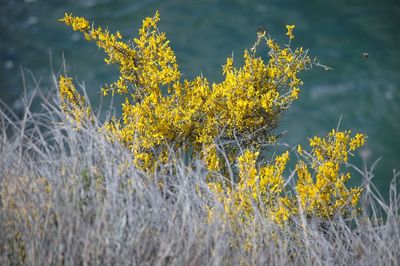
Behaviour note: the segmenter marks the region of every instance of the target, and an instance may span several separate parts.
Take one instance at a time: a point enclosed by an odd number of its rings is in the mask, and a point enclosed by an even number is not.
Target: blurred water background
[[[325,135],[329,130],[336,127],[342,114],[341,129],[351,129],[355,132],[365,132],[368,136],[368,143],[362,154],[370,166],[377,158],[383,157],[375,171],[375,181],[381,191],[386,195],[394,167],[400,169],[400,0],[272,0],[261,1],[249,0],[174,0],[168,1],[146,0],[19,0],[9,1],[1,0],[0,5],[0,99],[18,111],[24,86],[30,90],[35,87],[31,74],[42,89],[52,87],[51,72],[62,73],[64,56],[68,73],[77,81],[85,83],[87,92],[93,105],[99,105],[101,84],[112,81],[116,75],[116,69],[105,65],[103,61],[103,53],[92,43],[87,43],[81,36],[57,21],[66,12],[71,12],[75,15],[84,16],[98,25],[107,26],[111,31],[120,30],[125,37],[136,35],[142,19],[147,16],[152,16],[157,9],[161,14],[160,29],[165,31],[175,52],[184,77],[190,79],[201,73],[211,81],[221,81],[221,66],[232,52],[239,59],[244,49],[251,47],[255,39],[258,26],[263,26],[273,37],[281,42],[286,41],[285,24],[296,24],[294,46],[299,45],[310,49],[310,55],[319,58],[320,62],[334,69],[330,72],[318,67],[301,75],[305,82],[300,98],[284,117],[279,130],[287,130],[282,140],[290,145],[305,144],[308,136]],[[361,160],[352,161],[361,167]]]

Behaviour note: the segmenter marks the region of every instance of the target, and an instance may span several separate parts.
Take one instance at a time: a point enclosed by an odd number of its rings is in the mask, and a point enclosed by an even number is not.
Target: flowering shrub
[[[309,215],[317,215],[324,218],[329,218],[338,213],[345,215],[352,211],[349,207],[354,207],[357,203],[361,192],[361,188],[346,189],[345,184],[350,178],[350,173],[340,173],[340,166],[347,162],[349,153],[355,150],[364,144],[366,138],[361,134],[356,134],[354,138],[350,138],[350,131],[339,132],[332,130],[326,138],[313,137],[309,142],[312,149],[311,153],[304,152],[300,145],[298,148],[298,152],[311,162],[311,168],[315,174],[315,181],[314,181],[307,165],[304,161],[297,162],[296,169],[298,177],[296,188],[300,203],[301,208]]]
[[[285,185],[284,173],[289,157],[288,152],[271,159],[269,163],[258,166],[257,161],[260,153],[276,141],[277,135],[273,130],[277,125],[280,116],[298,97],[302,83],[297,74],[313,63],[303,48],[291,48],[290,43],[294,38],[292,25],[287,26],[289,44],[281,47],[264,31],[258,31],[256,42],[252,48],[244,51],[242,67],[235,66],[233,57],[229,57],[223,67],[223,82],[210,84],[205,77],[200,76],[190,80],[182,80],[174,52],[171,48],[165,34],[158,30],[159,12],[154,17],[144,19],[137,38],[126,42],[119,32],[111,33],[106,29],[93,26],[84,18],[65,14],[61,21],[84,34],[87,41],[94,41],[107,55],[105,63],[119,65],[119,79],[101,89],[104,95],[117,93],[126,96],[122,108],[122,117],[113,119],[103,125],[102,130],[110,141],[121,142],[132,151],[135,166],[147,172],[154,171],[158,165],[169,161],[170,151],[184,151],[185,156],[203,159],[209,171],[208,178],[209,186],[231,217],[252,218],[255,208],[266,210],[265,214],[278,223],[283,223],[301,211],[326,219],[333,217],[336,213],[347,214],[356,206],[360,192],[359,188],[347,190],[345,184],[351,175],[339,172],[341,164],[346,163],[349,153],[364,144],[364,136],[359,134],[350,139],[350,132],[331,132],[326,139],[314,137],[310,140],[311,154],[299,147],[298,152],[304,159],[296,164],[297,182],[293,196]],[[86,121],[93,120],[90,108],[85,106],[85,99],[77,93],[71,78],[61,75],[59,86],[62,108],[68,117],[79,127]],[[269,49],[266,62],[257,53],[257,47],[263,42]],[[232,169],[237,161],[238,171]]]
[[[361,133],[350,139],[350,131],[340,132],[332,130],[324,140],[318,137],[310,138],[311,153],[306,152],[302,147],[298,145],[298,153],[305,159],[299,161],[296,165],[297,178],[295,189],[296,197],[290,197],[288,192],[285,188],[283,174],[289,158],[288,152],[276,157],[271,163],[258,168],[256,166],[256,161],[259,153],[247,150],[238,158],[239,164],[239,180],[233,189],[225,187],[219,183],[211,183],[210,187],[223,203],[227,213],[234,217],[240,216],[251,219],[254,213],[254,207],[265,209],[269,217],[279,224],[289,220],[291,216],[296,215],[300,212],[304,213],[309,217],[318,217],[324,219],[330,219],[336,215],[346,216],[355,214],[355,210],[362,188],[347,189],[345,185],[350,178],[350,173],[341,173],[340,168],[342,164],[346,163],[350,152],[363,145],[365,140]],[[309,161],[314,175],[309,172]]]

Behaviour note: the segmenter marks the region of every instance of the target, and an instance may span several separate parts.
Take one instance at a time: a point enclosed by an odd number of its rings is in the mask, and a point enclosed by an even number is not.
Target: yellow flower
[[[287,31],[286,35],[289,36],[290,41],[292,39],[294,39],[293,30],[295,27],[295,25],[286,25]]]
[[[64,17],[59,20],[59,21],[63,22],[67,25],[71,26],[72,27],[74,31],[79,31],[84,32],[90,29],[90,25],[88,21],[85,18],[81,17],[73,17],[72,14],[69,14],[65,13]]]
[[[353,139],[351,139],[349,146],[350,146],[350,150],[352,151],[364,145],[366,136],[363,134],[358,133]]]
[[[93,121],[93,119],[90,107],[85,106],[85,98],[77,92],[75,87],[72,82],[72,78],[65,76],[60,76],[59,83],[59,90],[60,94],[61,106],[63,111],[67,116],[70,121],[77,126],[77,130],[81,126],[82,126],[85,121]]]
[[[311,166],[314,173],[315,181],[310,171],[305,162],[301,161],[296,164],[296,171],[298,178],[296,189],[297,195],[300,201],[302,209],[308,214],[330,219],[336,214],[349,215],[355,210],[361,190],[361,188],[346,189],[345,183],[350,179],[350,173],[340,173],[340,165],[347,163],[348,155],[348,151],[360,147],[364,142],[364,135],[358,133],[352,140],[350,137],[350,131],[338,131],[332,130],[326,138],[315,137],[309,140],[310,145],[313,149],[310,156],[307,155],[313,162]],[[298,146],[298,150],[302,151],[301,154],[305,155],[301,146]]]

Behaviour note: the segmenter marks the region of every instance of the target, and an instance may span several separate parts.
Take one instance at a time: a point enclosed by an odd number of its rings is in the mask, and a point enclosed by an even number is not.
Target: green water
[[[290,144],[305,143],[308,137],[325,134],[329,130],[336,127],[342,114],[341,128],[366,133],[369,138],[364,154],[368,154],[369,165],[378,158],[383,157],[375,172],[375,181],[384,194],[387,190],[394,168],[400,169],[400,2],[387,0],[324,0],[224,1],[212,0],[200,1],[176,0],[170,1],[130,0],[46,1],[35,0],[9,1],[0,2],[0,99],[18,109],[23,86],[20,69],[28,69],[44,89],[50,86],[51,69],[58,74],[62,69],[62,56],[64,55],[68,73],[78,81],[85,82],[88,93],[93,104],[98,104],[100,97],[98,92],[102,83],[115,79],[115,69],[104,65],[102,52],[57,21],[65,11],[84,16],[100,25],[108,26],[111,31],[119,29],[125,36],[135,35],[142,19],[146,16],[152,16],[157,9],[161,14],[160,29],[166,32],[176,53],[184,77],[190,79],[201,73],[212,81],[219,81],[221,77],[221,66],[232,53],[239,57],[245,47],[250,47],[255,39],[257,26],[261,25],[276,39],[285,41],[285,24],[296,24],[296,38],[294,44],[310,49],[310,55],[319,58],[322,63],[335,69],[331,72],[316,68],[302,75],[305,82],[300,98],[284,117],[280,130],[288,130],[283,140]],[[36,85],[29,76],[29,72],[25,72],[27,88],[32,88]],[[368,53],[368,59],[362,53]]]

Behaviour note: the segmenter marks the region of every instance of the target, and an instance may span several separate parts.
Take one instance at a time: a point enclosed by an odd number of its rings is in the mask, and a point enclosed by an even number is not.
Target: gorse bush
[[[289,222],[300,213],[329,220],[336,215],[353,215],[361,192],[360,188],[347,189],[345,184],[350,178],[350,173],[342,172],[341,166],[347,163],[349,154],[364,144],[365,138],[363,134],[350,135],[350,131],[331,131],[326,138],[313,137],[310,141],[310,153],[299,146],[297,150],[300,159],[296,165],[296,183],[293,190],[287,188],[284,175],[289,158],[289,151],[269,159],[260,155],[277,141],[278,135],[275,131],[281,115],[298,97],[302,83],[298,74],[312,65],[312,61],[303,48],[291,48],[291,42],[294,38],[292,25],[287,25],[288,44],[281,47],[264,31],[259,31],[254,46],[243,53],[243,66],[237,67],[232,56],[227,59],[222,71],[224,78],[222,82],[210,84],[203,75],[190,80],[182,80],[174,52],[171,48],[165,34],[158,29],[159,15],[158,11],[154,17],[144,19],[137,38],[125,40],[119,32],[113,33],[89,23],[85,18],[65,14],[61,21],[84,34],[87,41],[94,41],[106,54],[105,63],[118,65],[120,74],[117,80],[105,86],[102,91],[105,96],[111,93],[125,96],[121,118],[113,118],[99,129],[109,141],[123,143],[132,153],[132,160],[137,168],[148,173],[156,171],[160,166],[172,160],[171,155],[179,152],[190,160],[201,159],[208,169],[207,178],[209,189],[215,194],[231,217],[241,217],[242,221],[253,220],[255,209],[279,224]],[[61,76],[59,82],[61,106],[67,116],[78,129],[94,119],[89,106],[85,105],[85,98],[79,94],[68,76]],[[257,48],[264,43],[269,51],[264,57],[257,55]],[[209,212],[212,219],[214,206],[209,205]]]
[[[256,45],[249,51],[244,51],[244,66],[238,69],[233,66],[233,58],[228,58],[223,70],[225,81],[210,85],[206,78],[198,77],[191,81],[180,81],[180,75],[174,54],[164,34],[158,31],[159,14],[145,19],[139,33],[139,37],[133,40],[134,45],[124,42],[120,33],[112,34],[100,27],[94,28],[83,18],[77,18],[67,15],[62,20],[76,30],[83,31],[86,39],[96,41],[98,46],[106,52],[108,56],[105,60],[108,64],[113,63],[119,65],[120,75],[117,81],[102,89],[105,95],[110,92],[128,95],[122,107],[122,119],[104,126],[113,136],[125,143],[132,151],[139,167],[150,170],[156,161],[163,161],[167,160],[166,143],[171,149],[192,148],[194,153],[201,153],[210,169],[221,169],[222,165],[216,147],[219,143],[223,144],[230,162],[238,156],[238,144],[247,146],[264,145],[275,140],[271,130],[277,125],[279,114],[288,107],[293,100],[297,98],[301,82],[297,75],[311,61],[302,48],[292,51],[289,47],[282,49],[271,39],[266,37],[264,32],[259,33]],[[264,38],[271,50],[269,63],[265,64],[261,57],[256,57],[256,48]],[[78,109],[81,101],[79,96],[69,98]],[[65,78],[61,78],[60,86],[61,91],[65,91]],[[81,118],[76,114],[79,123]]]

